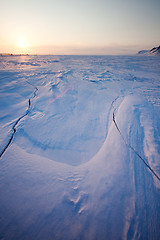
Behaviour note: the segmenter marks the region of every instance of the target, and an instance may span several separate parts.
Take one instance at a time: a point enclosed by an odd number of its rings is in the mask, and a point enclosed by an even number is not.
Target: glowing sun
[[[26,39],[20,38],[19,37],[18,43],[18,47],[22,48],[26,48],[28,46],[26,41],[24,40]]]

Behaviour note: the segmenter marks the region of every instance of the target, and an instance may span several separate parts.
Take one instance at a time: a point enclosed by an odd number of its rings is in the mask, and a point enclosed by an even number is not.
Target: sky
[[[0,53],[18,53],[41,54],[94,54],[98,55],[105,54],[131,54],[143,49],[149,49],[160,44],[160,0],[13,0],[0,0]]]

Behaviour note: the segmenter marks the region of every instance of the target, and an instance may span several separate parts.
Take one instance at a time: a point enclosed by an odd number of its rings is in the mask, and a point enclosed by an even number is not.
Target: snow
[[[155,56],[159,56],[160,54],[160,46],[156,46],[158,47],[154,47],[150,50],[142,50],[138,52],[138,54],[151,55]]]
[[[0,150],[1,154],[13,134],[13,139],[0,158],[0,239],[10,240],[61,239],[92,239],[160,239],[160,206],[159,202],[160,194],[160,182],[141,159],[144,159],[158,176],[160,176],[160,90],[160,69],[160,58],[151,56],[0,56],[0,132]],[[115,122],[116,122],[120,132],[116,129]],[[16,130],[14,134],[13,128],[14,124]],[[19,123],[15,124],[20,117]],[[114,113],[115,123],[113,120]]]

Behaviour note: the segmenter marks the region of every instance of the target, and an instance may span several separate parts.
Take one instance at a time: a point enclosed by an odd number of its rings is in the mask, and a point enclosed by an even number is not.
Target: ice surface
[[[143,56],[0,56],[0,132],[0,152],[4,149],[13,133],[13,126],[20,117],[24,116],[17,124],[12,142],[1,157],[0,164],[0,239],[28,239],[47,239],[92,239],[160,239],[160,231],[159,227],[160,219],[160,184],[158,180],[129,146],[135,149],[138,153],[160,177],[160,79],[160,61],[159,57]],[[117,130],[113,121],[113,113],[114,111],[117,124],[123,135],[122,137]]]

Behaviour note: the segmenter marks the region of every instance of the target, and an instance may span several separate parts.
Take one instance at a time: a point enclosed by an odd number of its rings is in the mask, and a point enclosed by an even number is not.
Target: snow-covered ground
[[[160,183],[158,179],[160,172],[160,58],[148,56],[0,56],[0,63],[0,168],[0,240],[78,240],[82,239],[87,240],[151,239],[156,240],[160,239]]]

